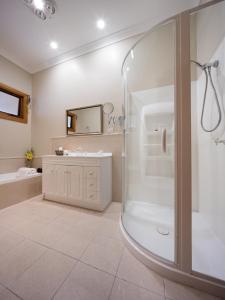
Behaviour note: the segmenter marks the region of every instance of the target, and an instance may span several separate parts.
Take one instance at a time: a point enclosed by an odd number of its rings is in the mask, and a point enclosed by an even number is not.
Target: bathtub
[[[7,207],[20,202],[41,194],[41,181],[42,175],[38,173],[25,176],[20,176],[15,172],[13,173],[0,174],[0,209]]]

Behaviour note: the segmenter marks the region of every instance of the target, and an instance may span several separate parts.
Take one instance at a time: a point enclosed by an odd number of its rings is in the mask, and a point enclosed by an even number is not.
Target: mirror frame
[[[86,106],[77,108],[67,109],[66,112],[66,132],[67,136],[77,136],[94,135],[99,135],[103,134],[103,105],[101,104],[96,104],[98,105]],[[69,133],[71,132],[67,125],[68,125],[68,118],[67,120],[68,115],[71,115],[71,111],[75,110],[79,110],[91,108],[95,108],[93,107],[99,107],[100,109],[100,131],[98,132],[80,133]],[[77,124],[74,124],[75,125],[72,125],[75,129],[76,125]],[[73,123],[73,119],[72,122]]]

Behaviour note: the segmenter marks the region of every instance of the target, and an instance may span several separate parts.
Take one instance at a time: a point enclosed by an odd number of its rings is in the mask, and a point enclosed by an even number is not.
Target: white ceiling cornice
[[[145,32],[149,30],[150,26],[149,22],[139,24],[125,29],[105,37],[95,41],[89,43],[74,49],[63,54],[55,57],[44,62],[44,63],[31,67],[28,68],[28,71],[33,74],[38,72],[56,65],[89,53],[110,45],[114,44],[126,39],[140,34],[144,34]]]
[[[121,41],[134,36],[141,34],[143,34],[150,29],[151,24],[149,22],[145,22],[125,29],[117,32],[105,37],[100,39],[81,46],[76,48],[61,55],[57,56],[42,63],[34,66],[24,65],[19,63],[15,58],[10,56],[4,49],[0,49],[0,54],[4,57],[29,73],[34,74],[45,69],[52,67],[56,65],[70,60],[86,54]]]

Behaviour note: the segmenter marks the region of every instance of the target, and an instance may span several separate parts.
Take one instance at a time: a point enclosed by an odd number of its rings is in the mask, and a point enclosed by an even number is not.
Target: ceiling
[[[29,72],[34,73],[50,66],[112,43],[142,32],[146,30],[155,24],[181,11],[197,5],[199,0],[56,0],[57,6],[57,13],[50,19],[43,21],[34,15],[24,4],[23,0],[0,0],[0,54],[23,68]],[[102,17],[106,22],[106,27],[103,31],[96,28],[96,20]],[[59,45],[58,50],[53,50],[48,46],[51,40],[57,41]]]

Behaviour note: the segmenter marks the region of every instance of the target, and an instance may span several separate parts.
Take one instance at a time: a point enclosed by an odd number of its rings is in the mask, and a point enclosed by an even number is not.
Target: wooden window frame
[[[76,115],[74,113],[70,112],[68,112],[67,115],[67,117],[71,117],[71,127],[67,127],[68,131],[73,132],[77,131],[76,130]]]
[[[0,83],[0,91],[1,91],[19,98],[19,112],[18,116],[13,115],[9,113],[3,112],[0,111],[0,119],[4,119],[6,120],[13,121],[26,124],[27,122],[28,124],[28,106],[30,98],[30,96],[24,93],[13,88],[2,83]]]

